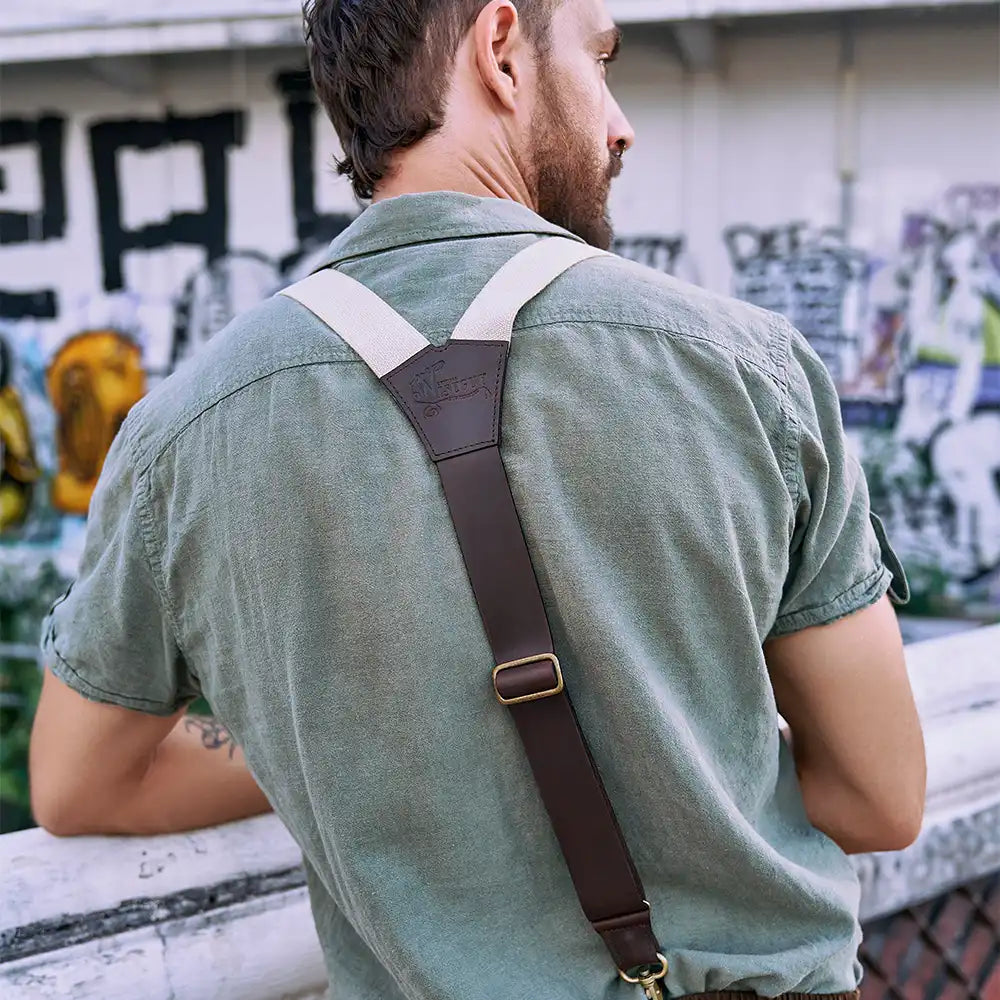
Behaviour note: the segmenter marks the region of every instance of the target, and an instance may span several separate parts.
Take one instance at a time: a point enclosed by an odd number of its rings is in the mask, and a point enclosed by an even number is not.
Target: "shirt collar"
[[[545,220],[528,208],[514,201],[490,197],[478,197],[449,191],[402,195],[373,204],[333,241],[323,266],[336,265],[349,259],[415,244],[444,240],[517,234],[557,235],[583,242],[571,233]]]

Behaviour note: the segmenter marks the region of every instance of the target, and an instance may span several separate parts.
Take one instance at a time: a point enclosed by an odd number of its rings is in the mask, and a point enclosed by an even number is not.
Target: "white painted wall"
[[[839,135],[848,134],[856,148],[857,179],[849,246],[819,254],[820,265],[849,259],[862,269],[838,293],[844,346],[834,349],[850,432],[879,492],[877,503],[912,572],[921,611],[986,618],[1000,614],[1000,375],[1000,338],[1000,311],[988,331],[986,299],[1000,296],[1000,248],[990,258],[988,236],[1000,216],[1000,24],[985,10],[856,23],[857,102],[845,121],[838,75],[841,42],[835,23],[821,20],[739,22],[717,33],[717,65],[686,72],[665,29],[633,27],[611,81],[639,136],[611,202],[620,235],[682,236],[686,247],[676,271],[715,288],[795,311],[798,293],[788,284],[802,260],[787,248],[735,274],[722,230],[739,223],[766,230],[802,221],[814,232],[840,221]],[[0,72],[0,121],[53,113],[65,119],[66,230],[55,239],[0,244],[0,291],[17,294],[49,287],[59,300],[55,319],[0,321],[19,358],[13,377],[35,426],[38,465],[54,468],[53,418],[42,392],[43,371],[67,337],[108,325],[141,342],[152,377],[169,366],[184,285],[201,274],[196,312],[212,326],[296,272],[286,259],[300,247],[295,225],[289,127],[273,76],[301,65],[300,52],[288,48],[42,65],[6,65]],[[131,251],[123,256],[123,289],[103,288],[98,191],[109,187],[110,172],[94,174],[89,147],[92,125],[117,118],[161,121],[170,112],[181,117],[236,112],[244,135],[225,157],[226,194],[205,205],[199,146],[183,141],[148,151],[124,149],[116,159],[126,229],[167,221],[174,213],[229,209],[224,251],[237,258],[207,269],[205,249],[187,244]],[[980,255],[974,263],[962,241],[903,252],[900,239],[905,214],[922,211],[954,224],[957,210],[944,196],[958,185],[975,185],[988,206],[974,217]],[[0,211],[37,212],[41,197],[38,151],[31,143],[0,145]],[[54,516],[41,488],[36,490],[28,529],[9,525],[0,544],[0,565],[24,559],[20,546],[27,536],[65,546],[67,536],[79,537],[79,523]],[[313,198],[318,212],[354,212],[356,207],[346,184],[328,169],[336,144],[324,117],[316,114]],[[876,356],[876,306],[888,307],[898,327],[882,366],[861,367]],[[922,343],[933,363],[907,352],[907,343]],[[895,429],[873,431],[874,422],[892,417]],[[955,283],[940,283],[950,267]]]
[[[1000,21],[988,16],[959,21],[926,17],[867,25],[856,32],[856,57],[859,82],[859,112],[856,123],[859,169],[858,216],[862,230],[895,241],[901,212],[934,205],[944,189],[961,182],[1000,181]],[[821,225],[839,221],[837,162],[839,32],[827,22],[772,23],[744,22],[720,34],[719,211],[724,222],[744,221],[764,226],[799,217]],[[689,109],[695,84],[663,40],[658,48],[644,42],[641,28],[627,29],[625,53],[612,70],[612,85],[639,137],[613,195],[615,222],[623,233],[662,223],[666,230],[698,231],[704,222],[685,213],[685,193],[708,164],[687,161],[684,155],[690,129],[698,126]]]

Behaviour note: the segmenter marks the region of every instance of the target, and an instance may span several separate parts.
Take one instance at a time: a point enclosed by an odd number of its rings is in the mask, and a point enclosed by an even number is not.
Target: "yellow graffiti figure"
[[[27,513],[33,485],[39,477],[28,421],[18,392],[9,380],[11,361],[8,347],[0,340],[0,533],[23,522]]]
[[[145,394],[145,375],[141,365],[141,350],[132,340],[113,329],[82,332],[65,343],[52,360],[47,373],[48,392],[57,418],[56,440],[58,457],[58,470],[52,485],[52,505],[61,512],[85,515],[111,443],[129,410]]]

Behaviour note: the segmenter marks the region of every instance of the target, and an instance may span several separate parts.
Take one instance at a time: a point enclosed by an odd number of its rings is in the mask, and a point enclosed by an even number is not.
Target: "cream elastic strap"
[[[604,252],[583,243],[559,237],[542,239],[514,256],[496,272],[466,311],[453,332],[452,340],[511,341],[514,320],[521,309],[565,271],[583,260],[604,255]]]
[[[280,293],[295,299],[311,311],[347,342],[371,368],[377,377],[381,378],[427,347],[430,342],[377,295],[359,282],[331,268],[326,268],[286,288]]]
[[[339,335],[369,366],[379,379],[429,346],[427,339],[377,295],[362,284],[331,268],[326,268],[285,289],[281,293],[301,303]],[[517,254],[501,267],[477,296],[454,330],[452,338],[457,340],[510,341],[516,316],[525,305],[564,272],[579,262],[605,253],[586,244],[560,237],[549,237],[541,240]]]

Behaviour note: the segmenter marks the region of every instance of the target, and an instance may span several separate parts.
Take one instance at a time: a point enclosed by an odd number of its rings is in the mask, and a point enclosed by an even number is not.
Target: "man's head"
[[[338,169],[349,177],[359,198],[384,197],[412,190],[456,189],[515,198],[595,245],[606,248],[612,236],[606,207],[611,180],[621,170],[621,156],[634,140],[628,123],[606,86],[607,65],[617,54],[619,34],[600,0],[418,0],[307,0],[304,10],[315,89],[339,135],[345,153]]]

